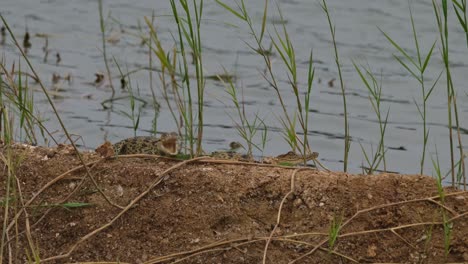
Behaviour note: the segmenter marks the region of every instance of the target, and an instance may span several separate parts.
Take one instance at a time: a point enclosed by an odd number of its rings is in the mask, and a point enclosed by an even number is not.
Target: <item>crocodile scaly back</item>
[[[170,156],[177,155],[179,149],[178,144],[178,140],[177,135],[172,134],[163,134],[160,139],[155,137],[149,136],[141,136],[125,139],[113,145],[115,154],[119,155],[138,154],[165,155]]]

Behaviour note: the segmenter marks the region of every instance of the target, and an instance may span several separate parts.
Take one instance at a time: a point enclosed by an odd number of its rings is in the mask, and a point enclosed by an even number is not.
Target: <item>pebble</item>
[[[116,188],[116,192],[118,196],[122,197],[124,193],[123,187],[121,185],[117,185]]]
[[[302,200],[299,198],[298,198],[294,200],[293,204],[295,207],[299,207],[302,203]]]
[[[73,190],[74,188],[75,190],[76,184],[75,182],[74,182],[70,182],[68,186],[68,188]]]

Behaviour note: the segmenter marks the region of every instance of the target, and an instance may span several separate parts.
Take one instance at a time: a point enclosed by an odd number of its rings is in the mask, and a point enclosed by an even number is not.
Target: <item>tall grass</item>
[[[148,49],[149,57],[148,55],[149,71],[149,81],[150,89],[152,96],[154,113],[154,117],[152,123],[152,134],[156,134],[158,128],[157,125],[157,121],[159,114],[160,108],[160,104],[157,99],[153,83],[153,54],[151,51],[152,43],[152,39],[149,35],[148,40],[149,42],[148,47],[149,51]],[[151,21],[152,25],[154,25],[155,15],[153,10]]]
[[[13,149],[14,129],[14,119],[23,117],[15,113],[9,111],[11,104],[4,104],[4,100],[0,98],[0,104],[2,108],[2,114],[0,118],[0,122],[2,130],[0,136],[3,142],[2,147],[3,151],[0,154],[0,160],[5,166],[6,178],[4,182],[5,193],[1,200],[0,207],[3,207],[3,219],[1,236],[0,241],[0,263],[3,263],[4,250],[8,248],[9,252],[7,253],[11,256],[12,250],[10,244],[7,248],[7,241],[10,240],[8,230],[8,223],[10,211],[15,215],[21,210],[23,204],[23,198],[20,185],[17,176],[17,171],[25,157],[22,153],[14,153]],[[30,252],[36,262],[40,260],[38,248],[33,245],[31,237],[29,233],[27,235],[29,248],[24,248],[25,251]],[[16,237],[15,259],[18,259],[19,249],[18,235]],[[19,230],[19,223],[15,220],[15,230]],[[26,218],[26,224],[28,224],[28,220]]]
[[[99,18],[101,34],[102,44],[102,49],[104,60],[105,65],[110,86],[112,90],[112,94],[111,98],[113,98],[115,94],[115,90],[112,81],[112,77],[109,66],[107,57],[106,46],[105,27],[105,23],[103,13],[103,9],[102,0],[99,0],[98,2]]]
[[[467,15],[466,0],[452,0],[453,9],[455,10],[455,14],[457,15],[458,21],[462,29],[465,34],[466,44],[467,49],[468,47],[468,24]],[[462,144],[461,146],[460,128],[458,125],[458,121],[457,121],[457,132],[460,151],[460,160],[461,164],[458,165],[457,181],[460,182],[460,178],[463,178],[463,188],[466,192],[466,174],[465,159],[466,155],[464,152]],[[456,99],[457,101],[456,94],[454,96],[455,116],[457,120],[458,120],[458,112],[456,108]]]
[[[384,171],[386,171],[387,167],[385,155],[386,151],[385,146],[385,133],[388,121],[390,109],[388,109],[384,119],[382,112],[381,107],[382,84],[378,82],[375,76],[371,71],[370,67],[362,69],[355,63],[353,61],[353,64],[361,79],[365,86],[368,90],[369,94],[369,99],[371,103],[373,109],[377,117],[379,125],[380,136],[378,148],[375,154],[371,159],[362,146],[361,147],[368,165],[367,174],[371,174],[378,168],[379,164],[383,161],[384,167]]]
[[[244,1],[236,2],[237,8],[233,8],[224,1],[216,0],[219,5],[246,24],[250,34],[253,38],[254,44],[247,44],[250,49],[262,57],[266,67],[266,72],[262,76],[275,91],[280,104],[282,108],[283,114],[279,119],[283,128],[283,137],[290,146],[293,151],[299,150],[304,158],[304,164],[306,161],[306,155],[311,152],[308,136],[309,113],[310,105],[310,98],[315,72],[312,59],[312,51],[309,57],[307,80],[307,85],[304,98],[301,98],[301,90],[299,86],[298,77],[297,60],[294,46],[284,22],[281,30],[275,27],[272,29],[274,35],[268,33],[266,21],[268,14],[268,7],[269,1],[265,0],[262,17],[262,21],[259,32],[255,30],[255,26],[249,13]],[[272,67],[271,52],[267,52],[264,44],[266,35],[268,35],[268,39],[274,48],[274,50],[279,56],[287,74],[288,78],[288,83],[293,93],[296,100],[296,107],[292,115],[289,113],[284,102],[277,77]],[[299,140],[296,124],[296,117],[298,120],[304,136],[303,140]],[[285,21],[278,5],[277,9],[281,20]]]
[[[131,120],[133,132],[135,137],[137,136],[137,131],[140,123],[141,111],[141,107],[139,107],[136,103],[134,91],[133,87],[131,83],[131,79],[129,77],[129,81],[128,90],[130,102],[130,112],[122,111],[121,112],[122,114]],[[139,89],[137,86],[137,94],[139,94]]]
[[[138,100],[135,98],[139,98],[139,88],[137,85],[137,93],[138,97],[135,95],[132,83],[130,76],[128,73],[127,77],[128,79],[128,83],[124,89],[126,88],[129,95],[130,107],[130,112],[124,111],[122,111],[118,112],[132,121],[132,125],[133,131],[135,137],[137,136],[137,132],[140,122],[142,107],[138,106],[137,103]],[[115,58],[114,59],[115,64],[116,64],[121,76],[121,78],[125,78],[120,66],[117,62]],[[111,98],[112,101],[115,98]],[[143,105],[147,103],[145,101]]]
[[[5,244],[8,235],[7,230],[7,225],[9,217],[10,205],[10,201],[15,197],[11,195],[12,191],[11,191],[13,183],[14,183],[13,166],[7,166],[7,177],[5,183],[5,195],[3,203],[4,212],[3,213],[3,218],[1,238],[0,245],[0,264],[2,264],[3,260]],[[9,114],[7,108],[2,108],[2,115],[3,119],[0,120],[3,124],[2,129],[3,127],[2,136],[4,141],[7,147],[6,152],[6,156],[2,155],[2,160],[6,165],[10,165],[13,158],[12,156],[12,152],[10,147],[12,142],[11,138],[13,133],[12,129],[10,125]]]
[[[119,207],[111,201],[102,191],[97,184],[97,183],[91,173],[89,168],[84,161],[82,154],[81,154],[66,127],[62,119],[58,113],[57,109],[48,92],[28,57],[13,33],[9,25],[5,19],[1,14],[0,17],[12,40],[17,49],[20,51],[22,57],[27,64],[32,73],[32,75],[38,83],[40,88],[42,92],[46,98],[60,126],[67,139],[73,148],[80,162],[83,166],[85,170],[87,176],[93,183],[100,193],[108,203],[116,207]],[[5,233],[5,237],[8,233],[9,227],[3,229],[1,233]],[[8,217],[8,214],[6,210],[4,221],[7,221]],[[26,215],[26,208],[22,208],[20,211],[24,212]],[[10,175],[6,181],[10,182],[12,178]],[[4,244],[4,239],[2,234],[2,244]],[[31,247],[32,252],[34,252],[35,248]],[[3,116],[5,121],[5,117],[6,111]],[[4,228],[6,224],[4,222],[3,226]],[[1,252],[3,255],[3,246]],[[14,132],[8,132],[11,134]],[[11,136],[8,137],[11,139]],[[6,122],[9,123],[10,121]]]
[[[332,22],[328,8],[325,0],[322,0],[322,5],[321,3],[322,8],[326,15],[329,26],[333,44],[335,57],[335,61],[338,71],[340,82],[340,86],[342,94],[343,103],[344,119],[344,129],[345,133],[344,146],[344,172],[347,172],[348,164],[349,152],[350,148],[351,140],[349,129],[346,98],[345,89],[341,68],[340,60],[339,59],[339,55],[336,42],[335,31],[335,27]]]
[[[186,56],[187,52],[185,49],[184,40],[185,39],[190,47],[190,51],[193,55],[193,63],[195,66],[195,71],[197,92],[198,114],[198,130],[196,142],[196,154],[201,156],[202,152],[203,126],[204,122],[203,120],[204,96],[205,83],[202,59],[202,44],[200,32],[204,1],[200,0],[186,1],[188,0],[179,0],[179,3],[182,7],[183,14],[187,17],[184,19],[179,16],[179,11],[175,2],[175,0],[171,0],[171,5],[174,17],[177,23],[180,49],[183,59],[184,79],[189,99],[191,101],[189,74],[187,60]],[[193,143],[194,137],[193,126],[191,126],[190,136],[189,139],[191,143],[191,149],[193,149]],[[190,2],[192,3],[192,7],[189,6]],[[195,20],[191,17],[195,15]],[[189,123],[193,124],[193,120]],[[190,102],[189,107],[192,107]]]
[[[444,208],[440,208],[441,211],[443,223],[444,245],[444,249],[445,257],[447,257],[450,251],[451,240],[451,236],[453,227],[453,222],[448,221],[449,217],[446,212]],[[437,153],[437,148],[436,150],[436,160],[432,159],[433,167],[436,174],[436,179],[437,189],[439,196],[440,201],[442,205],[445,205],[445,189],[444,191],[442,180],[443,180],[442,173],[441,173],[439,161]]]
[[[21,63],[18,63],[18,70],[13,63],[12,69],[8,70],[4,61],[0,64],[0,107],[4,110],[8,109],[9,113],[12,115],[11,122],[14,120],[19,120],[18,127],[13,127],[14,132],[17,128],[17,132],[10,135],[8,135],[13,137],[10,141],[25,141],[35,145],[40,142],[39,133],[43,142],[47,144],[50,139],[57,143],[55,139],[43,124],[44,120],[43,120],[35,107],[33,90],[29,88],[28,76],[21,70]]]
[[[146,22],[150,29],[150,37],[152,40],[153,46],[149,46],[151,50],[159,60],[161,67],[161,72],[159,76],[161,83],[161,88],[162,94],[175,123],[180,136],[183,136],[180,128],[184,127],[184,138],[186,148],[192,158],[195,154],[195,150],[194,146],[195,138],[193,122],[193,105],[191,93],[190,86],[185,86],[184,82],[190,83],[189,77],[188,66],[187,66],[185,74],[183,73],[182,75],[183,80],[188,79],[179,84],[177,78],[182,74],[179,74],[178,69],[182,72],[182,66],[178,64],[176,47],[173,51],[166,51],[159,39],[158,33],[154,27],[152,22],[145,18]],[[180,117],[177,116],[173,108],[169,99],[169,88],[175,96],[174,100]],[[169,76],[169,80],[166,80],[166,74]],[[167,84],[168,81],[170,85]],[[181,121],[179,122],[179,117]]]
[[[247,156],[252,157],[254,147],[263,152],[265,146],[267,129],[263,119],[260,118],[257,113],[253,121],[249,121],[249,119],[245,110],[245,106],[243,102],[239,102],[237,90],[233,82],[232,78],[227,78],[227,85],[220,77],[220,80],[224,83],[226,87],[226,91],[229,95],[232,102],[236,110],[239,121],[235,121],[235,118],[231,117],[231,118],[235,123],[238,134],[242,137],[246,144],[247,148]],[[262,134],[262,143],[261,147],[253,142],[253,140],[257,133],[262,127],[264,130],[264,134]],[[225,71],[226,75],[228,73]]]
[[[452,4],[457,17],[460,25],[465,34],[467,47],[468,49],[468,29],[467,10],[467,1],[465,0],[452,0]]]
[[[416,106],[423,122],[423,147],[420,162],[420,174],[423,174],[426,151],[429,134],[429,130],[427,124],[427,102],[437,83],[442,73],[437,78],[429,89],[426,88],[425,72],[432,56],[436,41],[434,41],[426,55],[423,56],[418,39],[417,32],[413,18],[411,6],[409,7],[411,24],[417,58],[413,58],[398,44],[386,33],[382,29],[378,29],[382,32],[389,42],[398,52],[404,59],[403,59],[396,55],[393,55],[396,60],[411,74],[411,76],[417,80],[421,89],[421,94],[422,110],[417,101],[413,101]]]
[[[447,103],[448,117],[449,140],[451,163],[452,186],[455,186],[455,182],[460,183],[463,178],[464,184],[464,188],[466,188],[466,176],[463,146],[461,139],[460,124],[457,103],[457,97],[452,78],[450,66],[449,49],[448,11],[448,4],[447,0],[442,0],[439,5],[436,1],[432,0],[433,7],[438,28],[441,45],[441,55],[444,63],[446,76]],[[453,115],[455,118],[455,123],[457,134],[459,153],[461,161],[458,166],[457,178],[455,175],[455,165],[453,131],[452,133],[453,125]],[[460,15],[459,11],[457,8],[466,11],[466,2],[462,0],[462,6],[459,1],[454,1],[454,5],[459,21],[465,30],[466,34],[466,12],[463,18]]]
[[[203,154],[202,145],[204,121],[204,96],[205,82],[202,55],[201,24],[203,13],[204,0],[195,1],[179,0],[177,4],[175,0],[170,1],[173,14],[178,31],[177,32],[178,39],[176,43],[176,49],[173,60],[171,61],[169,53],[165,51],[159,39],[157,32],[148,18],[145,18],[147,24],[150,29],[150,33],[154,46],[151,48],[161,64],[163,71],[167,71],[171,77],[175,89],[181,88],[183,91],[184,98],[178,97],[177,102],[179,111],[184,121],[186,137],[188,141],[188,148],[191,156]],[[189,53],[193,54],[193,63],[195,67],[196,88],[197,94],[197,130],[195,133],[193,100],[192,95],[192,85],[190,77],[190,71],[187,56]],[[176,57],[180,52],[182,58],[178,64]],[[180,84],[176,82],[176,76],[181,76]],[[184,104],[186,99],[187,105]]]

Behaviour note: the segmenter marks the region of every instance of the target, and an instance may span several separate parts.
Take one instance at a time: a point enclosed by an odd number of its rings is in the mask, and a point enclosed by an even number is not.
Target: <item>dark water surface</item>
[[[407,1],[393,1],[348,0],[344,1],[328,1],[334,23],[347,94],[350,129],[352,140],[349,168],[353,172],[361,172],[360,166],[364,160],[360,144],[369,152],[378,148],[379,126],[368,97],[368,93],[351,63],[353,59],[356,63],[368,64],[383,82],[382,111],[390,109],[385,144],[387,148],[387,170],[417,174],[422,148],[422,121],[413,100],[421,101],[420,85],[393,58],[395,51],[378,29],[384,30],[413,55],[415,54]],[[106,139],[114,142],[133,135],[132,122],[120,112],[130,112],[130,100],[120,100],[115,103],[112,111],[103,109],[101,102],[111,96],[110,87],[90,85],[96,72],[106,72],[102,54],[97,1],[1,0],[1,11],[19,39],[23,38],[26,26],[32,36],[29,57],[48,88],[53,91],[52,77],[54,73],[64,76],[70,73],[73,79],[70,84],[65,81],[59,83],[60,90],[54,101],[70,133],[82,136],[84,148],[94,148]],[[287,0],[278,3],[287,22],[286,26],[294,45],[299,69],[299,81],[302,91],[306,89],[309,52],[313,49],[316,74],[311,100],[310,131],[309,139],[314,150],[319,152],[321,161],[331,169],[342,170],[344,128],[342,99],[338,80],[333,88],[328,86],[328,81],[338,77],[327,19],[317,1]],[[253,44],[246,25],[212,1],[205,1],[202,29],[204,52],[203,57],[206,74],[222,74],[224,68],[237,75],[237,85],[242,87],[246,111],[252,119],[258,113],[269,127],[265,155],[275,155],[288,151],[288,146],[282,138],[278,118],[283,115],[275,92],[261,76],[265,67],[263,59],[250,50],[244,41]],[[124,72],[148,67],[148,48],[140,44],[138,25],[143,25],[143,32],[147,32],[143,17],[156,13],[155,23],[164,47],[169,50],[173,44],[171,33],[177,34],[169,1],[134,1],[114,0],[104,2],[107,29],[107,36],[120,41],[106,44],[117,97],[129,95],[120,89],[119,72],[112,58],[116,59]],[[241,140],[229,115],[236,117],[234,108],[221,82],[206,80],[205,134],[204,143],[206,152],[225,148],[230,141]],[[425,173],[432,174],[431,156],[435,157],[436,146],[444,171],[449,167],[449,156],[445,80],[443,75],[428,102],[429,142]],[[468,87],[468,51],[465,38],[453,14],[451,14],[450,45],[452,72],[457,93],[463,142],[468,146]],[[411,1],[421,47],[425,55],[438,36],[431,1]],[[149,135],[154,121],[148,70],[141,70],[131,75],[132,85],[149,104],[143,107],[138,135]],[[173,131],[176,127],[160,90],[161,83],[154,71],[153,84],[161,108],[156,127],[161,131]],[[283,97],[290,111],[294,111],[295,101],[281,59],[275,54],[273,65],[281,86]],[[426,85],[430,87],[444,66],[440,56],[440,45],[436,44],[433,57],[426,73]],[[39,91],[34,94],[41,115],[50,119],[46,124],[52,130],[59,128],[44,97]],[[248,1],[248,8],[258,29],[261,23],[264,1]],[[19,59],[19,53],[8,39],[0,49],[8,65]],[[270,14],[268,18],[270,33],[274,33],[272,25],[282,26],[274,4],[270,4]],[[48,44],[49,54],[45,63],[43,47],[46,40],[35,34],[49,34]],[[61,61],[56,64],[56,53],[60,53]]]

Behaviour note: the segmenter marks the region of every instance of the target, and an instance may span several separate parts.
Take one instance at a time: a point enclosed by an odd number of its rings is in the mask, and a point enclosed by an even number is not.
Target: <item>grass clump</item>
[[[421,89],[421,97],[422,107],[419,106],[418,102],[414,101],[423,123],[423,147],[420,162],[420,174],[423,174],[426,151],[429,134],[429,130],[427,124],[427,102],[437,83],[442,73],[442,71],[429,88],[426,87],[425,75],[426,70],[432,55],[436,42],[435,40],[425,56],[422,54],[412,13],[410,5],[409,9],[412,29],[416,54],[416,58],[411,57],[409,54],[386,33],[380,29],[380,30],[391,44],[403,58],[396,55],[393,55],[396,60],[410,73],[412,77],[418,81]]]
[[[433,0],[432,2],[441,44],[441,56],[444,63],[446,80],[447,102],[447,115],[449,134],[449,142],[451,162],[451,174],[452,186],[455,186],[456,182],[461,183],[463,177],[464,187],[466,191],[466,179],[465,162],[460,162],[458,166],[458,173],[455,173],[454,140],[453,139],[453,118],[455,118],[455,125],[457,133],[458,145],[460,158],[463,159],[464,155],[463,146],[461,139],[460,124],[457,103],[457,97],[453,82],[450,66],[449,47],[448,13],[448,0],[443,0],[439,3]],[[460,15],[460,10],[466,11],[466,0],[464,4],[462,4],[458,1],[453,1],[455,10],[460,23],[464,29],[466,34],[466,12],[462,19]],[[468,46],[468,37],[467,39],[467,48]]]
[[[231,78],[226,80],[219,78],[219,80],[225,84],[226,90],[236,110],[239,121],[235,121],[235,120],[231,115],[231,118],[234,122],[239,135],[240,135],[245,142],[247,147],[246,149],[248,157],[252,157],[253,153],[253,148],[255,147],[263,153],[266,144],[267,138],[268,129],[263,119],[259,117],[258,112],[254,117],[253,121],[250,121],[247,116],[244,103],[239,101],[237,90]],[[255,144],[253,140],[257,133],[262,128],[263,132],[261,135],[261,144]]]
[[[315,72],[312,59],[312,51],[309,57],[307,79],[307,85],[304,91],[304,97],[301,96],[303,90],[299,87],[296,55],[293,43],[288,33],[285,23],[283,23],[281,30],[275,27],[272,30],[272,34],[267,28],[266,20],[268,15],[268,0],[264,1],[264,11],[262,15],[262,23],[259,31],[255,31],[255,26],[243,0],[236,3],[238,8],[234,8],[225,2],[216,0],[217,3],[240,20],[247,25],[249,33],[252,35],[254,44],[247,44],[250,49],[262,57],[266,67],[266,71],[262,75],[263,77],[274,90],[281,106],[282,110],[282,115],[279,119],[283,129],[283,137],[290,146],[293,151],[298,150],[304,158],[305,164],[307,154],[311,153],[311,150],[308,138],[310,99]],[[278,54],[287,73],[288,77],[288,84],[295,97],[296,105],[294,112],[292,114],[288,111],[284,102],[276,74],[273,70],[271,58],[272,54],[271,50]],[[269,49],[265,48],[265,36],[268,36],[268,40],[271,44]],[[302,140],[298,135],[297,119],[303,136]],[[281,20],[285,21],[279,7],[277,9]],[[271,52],[263,52],[269,50]]]
[[[340,81],[340,85],[343,103],[344,119],[344,129],[345,133],[344,146],[344,166],[343,171],[347,172],[350,147],[351,143],[351,139],[349,129],[348,116],[345,89],[342,73],[338,50],[336,42],[335,31],[335,26],[333,25],[327,5],[327,2],[324,0],[322,0],[321,6],[326,15],[330,30],[331,35],[332,37],[332,41],[334,49],[335,60],[338,71]]]
[[[188,144],[187,148],[191,156],[200,155],[203,153],[202,146],[204,119],[204,98],[205,82],[202,55],[201,24],[204,2],[203,0],[195,1],[179,0],[178,2],[171,0],[170,2],[177,29],[177,40],[173,51],[169,52],[165,50],[159,38],[158,33],[149,18],[145,18],[146,23],[150,30],[150,35],[153,45],[151,49],[161,64],[162,72],[161,79],[163,82],[164,89],[166,89],[164,79],[165,73],[168,73],[173,91],[177,94],[176,99],[176,103],[185,131],[185,138]],[[193,64],[195,67],[196,89],[197,95],[196,99],[197,109],[194,109],[194,99],[192,95],[192,84],[190,76],[191,74],[187,54],[192,54]],[[174,113],[172,113],[177,124],[179,122]],[[197,122],[195,125],[195,111],[197,114]]]
[[[450,251],[451,242],[451,238],[453,227],[453,223],[448,219],[450,218],[444,208],[441,208],[442,219],[442,223],[444,238],[444,249],[445,257],[447,257]],[[442,205],[445,205],[445,199],[446,195],[444,190],[442,181],[443,179],[438,158],[437,158],[435,162],[434,158],[432,161],[433,165],[436,175],[436,181],[438,194]],[[437,156],[437,151],[436,154]]]
[[[329,253],[331,253],[332,252],[338,237],[343,219],[343,215],[339,215],[339,216],[335,214],[333,217],[332,222],[331,220],[328,236],[328,245]]]
[[[390,110],[388,109],[384,120],[384,116],[382,113],[381,106],[382,84],[378,82],[375,76],[371,71],[370,68],[361,69],[357,64],[353,62],[353,64],[361,79],[365,86],[369,92],[369,99],[371,103],[373,109],[377,117],[379,125],[380,136],[378,148],[374,156],[369,159],[369,155],[365,151],[362,145],[361,146],[363,152],[368,165],[366,171],[367,174],[372,174],[379,166],[382,161],[384,165],[384,170],[387,171],[387,167],[385,155],[386,151],[384,137],[385,139],[385,133],[388,121],[389,112]]]

